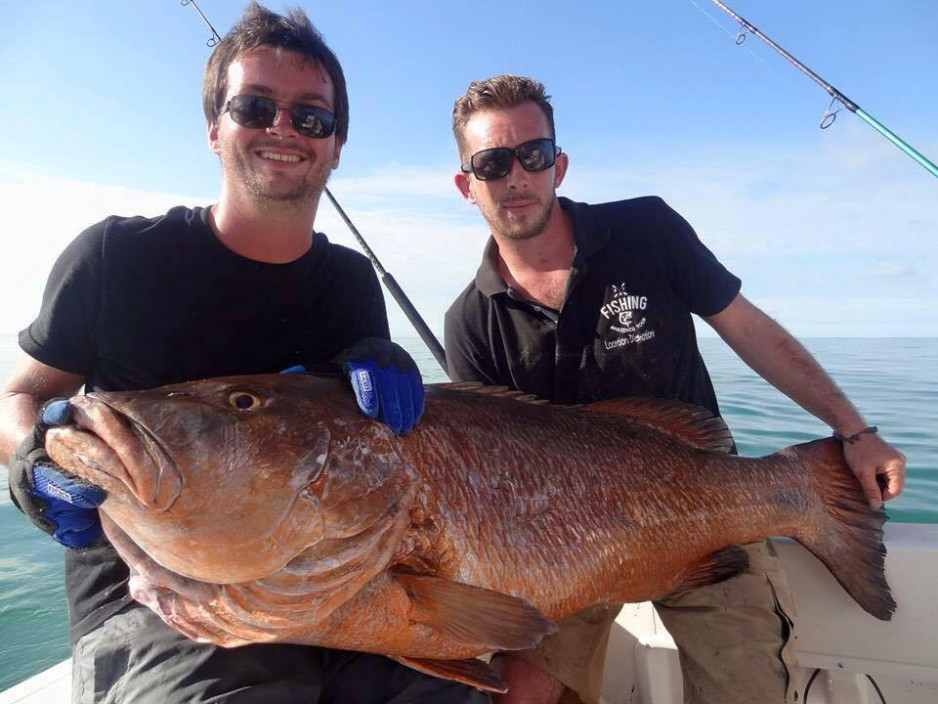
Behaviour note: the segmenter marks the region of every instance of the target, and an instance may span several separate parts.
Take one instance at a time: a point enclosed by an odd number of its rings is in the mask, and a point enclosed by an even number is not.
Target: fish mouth
[[[68,471],[105,490],[108,495],[125,499],[131,497],[148,509],[158,511],[168,510],[182,490],[181,473],[169,453],[152,433],[114,406],[93,394],[71,398],[69,402],[73,421],[73,425],[51,428],[46,435],[46,447],[52,460]]]

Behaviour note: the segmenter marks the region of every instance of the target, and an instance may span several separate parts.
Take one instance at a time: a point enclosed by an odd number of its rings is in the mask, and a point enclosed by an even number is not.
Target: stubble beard
[[[314,154],[307,152],[304,156],[311,165],[307,172],[300,178],[277,184],[271,182],[269,177],[252,166],[250,154],[258,149],[257,145],[251,145],[245,150],[240,150],[235,145],[223,144],[220,154],[223,169],[226,174],[241,186],[254,204],[262,209],[281,208],[298,209],[318,202],[331,172],[328,160],[319,158]]]
[[[492,230],[507,240],[522,241],[534,238],[541,234],[546,228],[551,216],[555,199],[552,192],[551,197],[541,213],[534,220],[522,221],[514,220],[494,214],[490,218],[487,213],[483,213],[486,217]]]

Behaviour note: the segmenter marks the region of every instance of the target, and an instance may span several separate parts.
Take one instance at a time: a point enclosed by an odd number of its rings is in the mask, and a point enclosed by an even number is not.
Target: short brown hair
[[[482,81],[472,81],[463,95],[456,99],[453,111],[453,130],[461,160],[467,158],[464,131],[467,124],[475,113],[486,110],[511,108],[529,100],[535,102],[546,117],[550,139],[556,139],[552,106],[543,84],[529,77],[502,74]]]
[[[221,112],[228,87],[228,67],[242,53],[258,48],[271,48],[278,52],[291,51],[320,66],[327,71],[334,85],[336,125],[335,132],[337,140],[343,145],[347,140],[349,120],[348,94],[344,74],[339,61],[302,9],[298,8],[289,9],[285,17],[275,13],[252,1],[240,19],[219,42],[209,59],[205,69],[203,81],[203,109],[207,120],[215,122]]]

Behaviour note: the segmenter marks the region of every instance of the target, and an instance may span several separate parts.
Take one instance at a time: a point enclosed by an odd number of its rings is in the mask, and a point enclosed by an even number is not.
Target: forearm
[[[55,397],[68,397],[77,392],[84,382],[83,377],[56,369],[41,363],[25,354],[21,354],[17,367],[0,391],[0,463],[7,465],[19,444],[31,431],[37,420],[39,409],[45,401]]]
[[[35,424],[39,409],[43,401],[38,397],[30,394],[14,392],[4,392],[0,398],[0,464],[8,465],[17,447],[23,439],[31,430]]]
[[[767,381],[804,409],[841,434],[850,435],[865,427],[866,423],[861,414],[804,346],[769,316],[742,299],[739,304],[745,307],[744,315],[740,317],[741,325],[713,325],[720,335],[742,360]]]
[[[807,411],[831,426],[837,433],[849,437],[867,426],[859,412],[805,348],[771,318],[739,295],[725,310],[706,320],[750,367]],[[877,510],[887,500],[901,493],[904,481],[905,457],[876,434],[863,434],[856,441],[844,443],[844,458],[858,480],[871,507]],[[877,479],[879,475],[885,480],[885,489],[881,489]]]

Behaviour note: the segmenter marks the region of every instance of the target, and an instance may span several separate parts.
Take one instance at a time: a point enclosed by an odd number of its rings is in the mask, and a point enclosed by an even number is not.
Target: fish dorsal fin
[[[518,650],[534,647],[544,636],[556,631],[556,625],[529,602],[506,594],[468,585],[437,577],[398,573],[394,576],[404,588],[413,605],[411,620],[427,625],[465,644],[479,647],[480,651],[497,650]]]
[[[673,587],[666,596],[671,596],[687,592],[705,586],[715,584],[735,576],[744,570],[749,564],[749,557],[745,550],[738,545],[731,545],[706,556],[701,560],[690,565],[677,579]]]
[[[508,691],[508,685],[496,672],[493,668],[481,660],[472,658],[460,660],[437,660],[421,658],[411,658],[403,656],[397,656],[392,658],[415,670],[437,677],[452,680],[475,687],[484,691],[499,693],[504,693]]]
[[[584,410],[624,416],[646,423],[681,439],[694,447],[721,452],[729,452],[733,445],[733,438],[724,421],[703,407],[677,400],[648,397],[620,397],[587,404],[554,404],[533,394],[529,394],[504,386],[486,385],[478,381],[434,384],[437,388],[472,392],[477,394],[510,399],[535,405],[552,405],[573,410]]]
[[[622,397],[595,402],[579,407],[581,410],[614,414],[624,416],[646,423],[675,436],[697,448],[728,453],[733,444],[732,435],[723,420],[705,408],[680,401],[645,397]]]
[[[548,401],[537,396],[513,389],[507,386],[488,385],[480,382],[470,382],[458,382],[435,384],[437,388],[461,391],[471,391],[480,395],[486,395],[501,398],[509,398],[521,402],[529,403],[535,405],[549,405]]]

